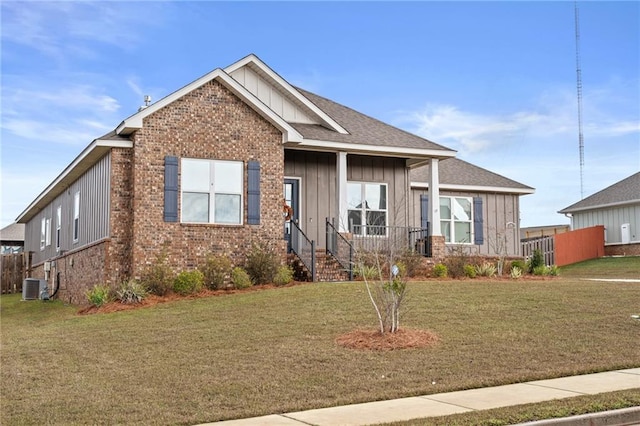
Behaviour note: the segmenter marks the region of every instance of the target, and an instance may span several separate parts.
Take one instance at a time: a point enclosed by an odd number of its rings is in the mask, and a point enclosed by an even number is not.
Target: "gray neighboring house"
[[[533,188],[457,158],[449,158],[438,163],[441,231],[445,239],[445,244],[449,251],[455,248],[465,247],[473,254],[489,256],[496,255],[498,243],[506,243],[506,255],[511,256],[521,256],[520,235],[520,196],[535,193]],[[425,209],[429,195],[430,164],[410,170],[411,190],[411,212],[415,226],[420,226],[421,222],[430,222]]]
[[[582,200],[557,212],[570,217],[571,221],[571,228],[575,230],[600,225],[605,226],[605,255],[640,255],[640,171]]]
[[[10,254],[23,252],[24,248],[25,232],[25,225],[20,223],[13,223],[0,230],[0,250],[1,254]]]

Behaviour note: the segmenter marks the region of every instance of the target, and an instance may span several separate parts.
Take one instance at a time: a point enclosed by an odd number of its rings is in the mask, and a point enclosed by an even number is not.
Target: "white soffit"
[[[341,134],[349,134],[347,130],[345,129],[331,117],[312,102],[300,93],[290,84],[262,61],[255,54],[251,54],[235,63],[225,68],[225,72],[230,74],[245,66],[249,66],[254,71],[263,78],[275,85],[280,87],[282,92],[290,99],[300,106],[316,115],[326,126]]]
[[[442,189],[461,192],[475,192],[498,193],[506,193],[526,195],[535,193],[535,189],[523,188],[500,187],[492,186],[470,185],[448,184],[440,182],[439,188]],[[428,189],[429,185],[424,182],[415,182],[411,181],[411,188],[420,189]]]

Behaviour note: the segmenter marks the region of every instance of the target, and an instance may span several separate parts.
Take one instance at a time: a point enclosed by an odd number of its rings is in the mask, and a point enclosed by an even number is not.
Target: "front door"
[[[288,252],[291,250],[291,220],[299,224],[299,214],[300,210],[299,205],[299,180],[295,179],[284,179],[284,203],[291,208],[291,217],[288,221],[285,216],[284,230],[284,237],[287,242]],[[283,214],[286,214],[285,209],[283,209]]]

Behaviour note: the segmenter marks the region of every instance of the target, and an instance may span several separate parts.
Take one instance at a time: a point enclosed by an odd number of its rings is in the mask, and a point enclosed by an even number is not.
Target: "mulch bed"
[[[400,328],[397,332],[393,333],[388,332],[383,334],[378,330],[370,330],[358,329],[340,336],[336,339],[336,343],[341,346],[351,349],[384,351],[415,348],[422,348],[435,345],[438,341],[438,336],[430,331],[415,329]]]

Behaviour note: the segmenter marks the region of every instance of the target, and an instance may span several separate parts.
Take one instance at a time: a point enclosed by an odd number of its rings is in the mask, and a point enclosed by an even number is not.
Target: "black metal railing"
[[[429,236],[429,228],[401,226],[355,225],[351,224],[350,229],[352,237],[351,243],[356,250],[367,252],[378,252],[382,251],[387,252],[403,253],[408,251],[415,252],[426,257],[431,257],[432,254]]]
[[[316,282],[316,270],[315,247],[315,241],[309,239],[300,228],[296,222],[291,221],[289,245],[289,251],[294,253],[300,260],[311,274],[312,281]]]
[[[349,280],[353,280],[353,261],[354,249],[352,245],[338,230],[336,226],[335,219],[331,221],[326,217],[326,252],[334,258],[349,275]]]

